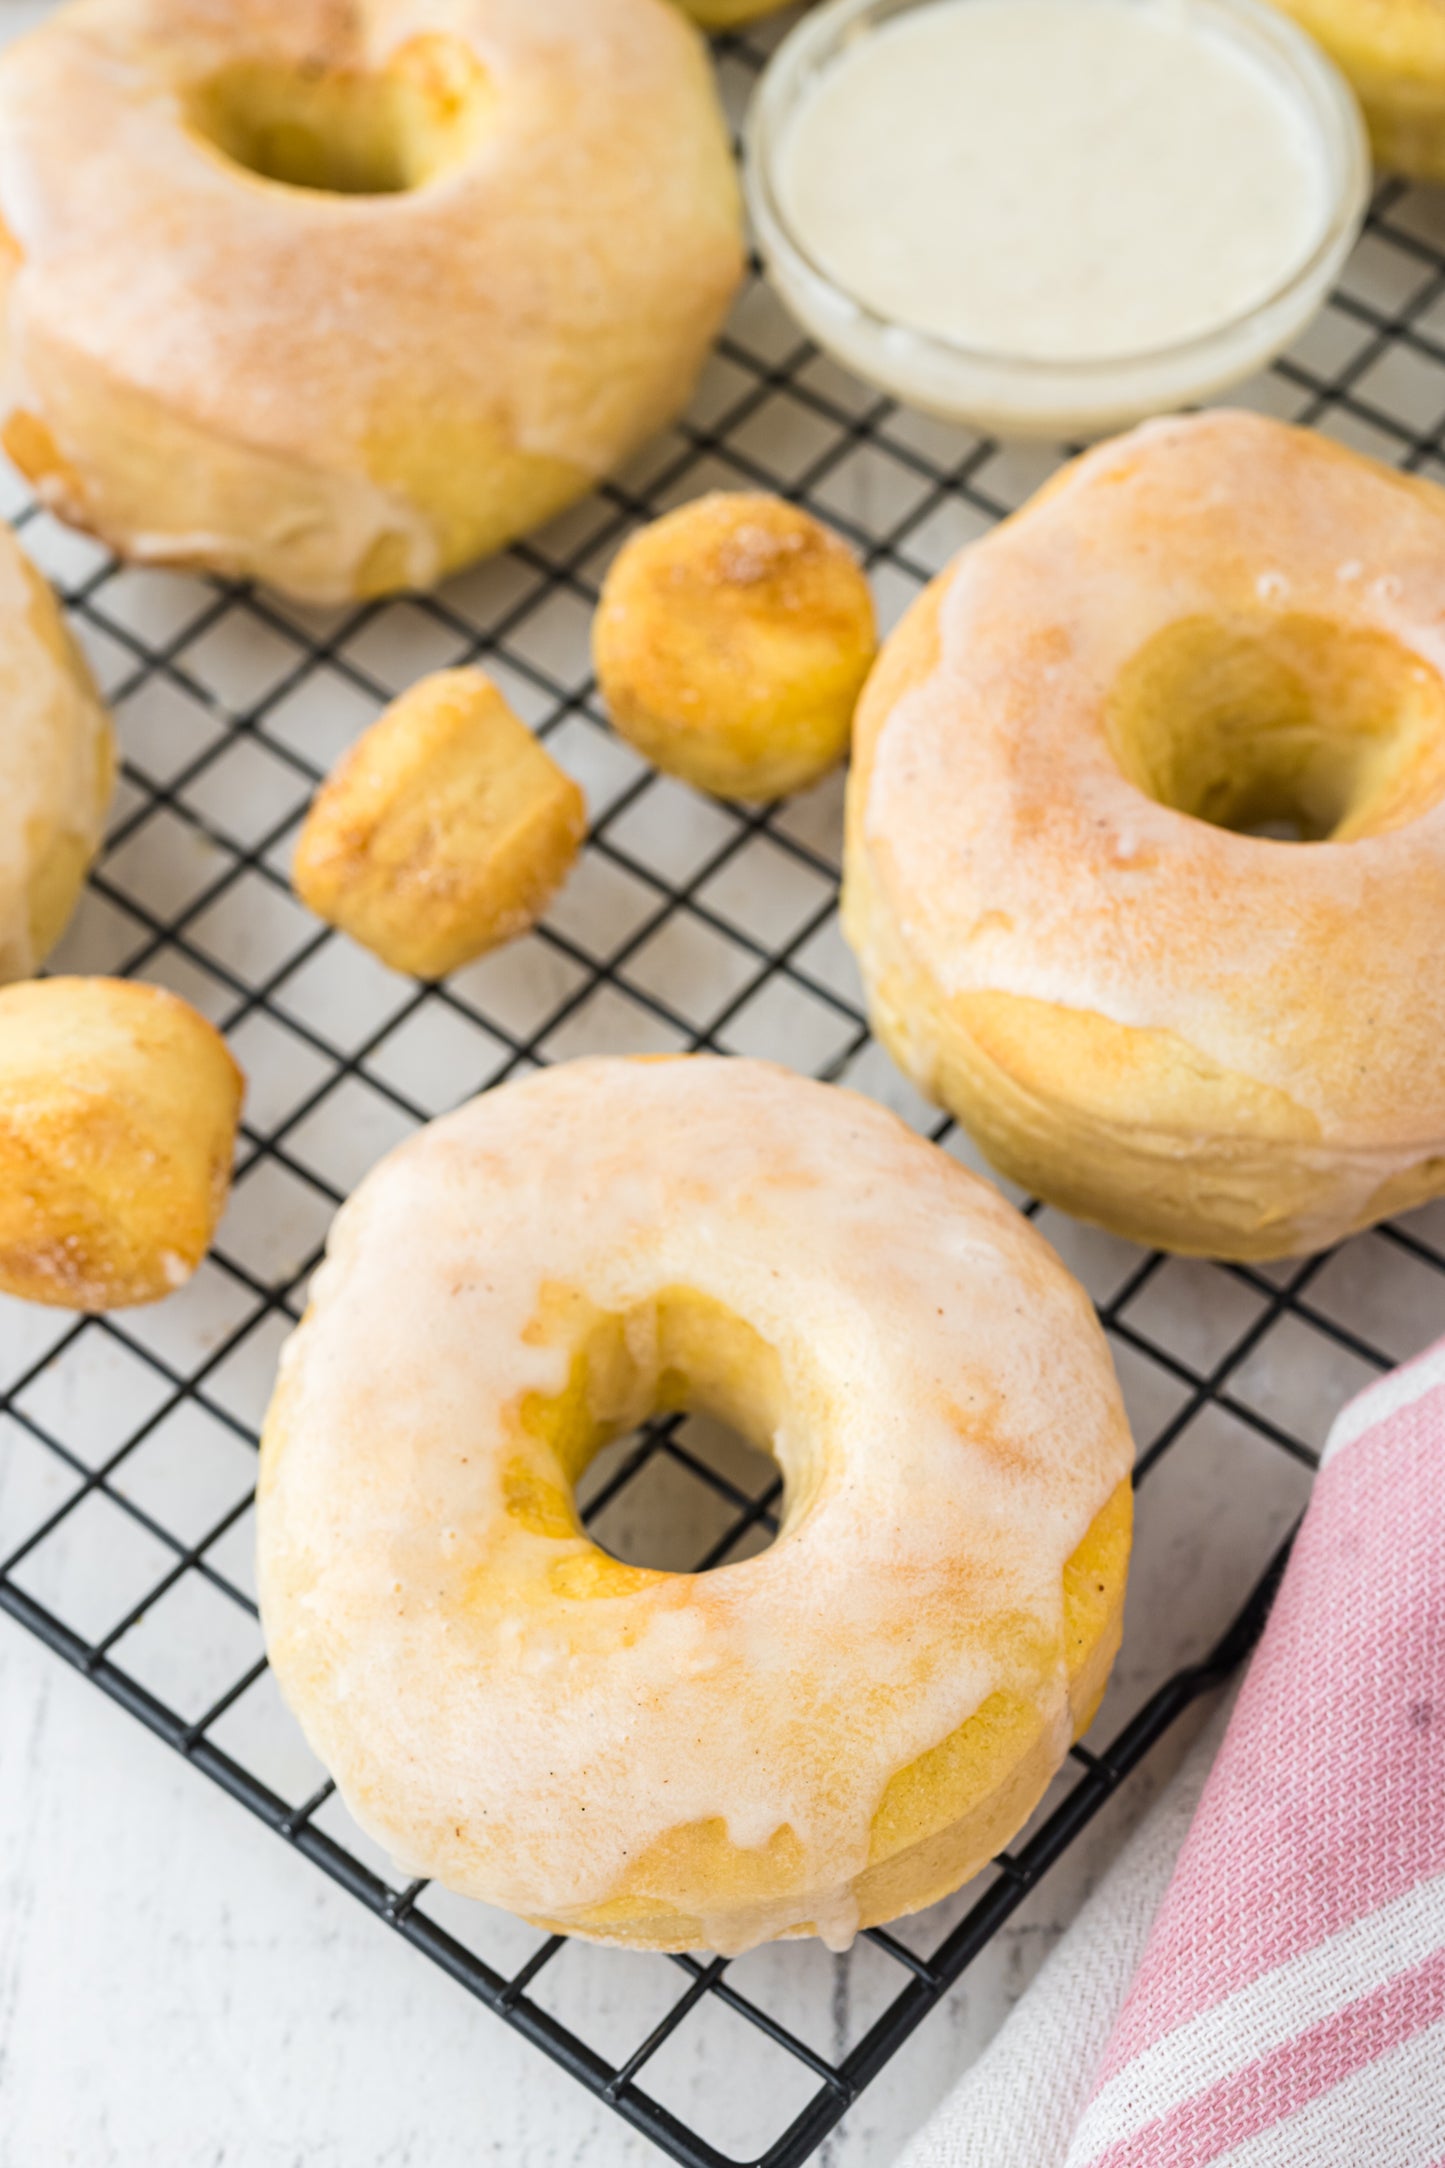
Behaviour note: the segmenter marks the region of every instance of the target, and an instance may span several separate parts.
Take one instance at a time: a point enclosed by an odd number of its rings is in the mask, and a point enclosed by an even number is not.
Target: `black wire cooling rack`
[[[614,2110],[689,2168],[798,2168],[931,2010],[1007,1937],[1015,1913],[1187,1707],[1243,1655],[1261,1623],[1328,1419],[1346,1395],[1445,1325],[1445,1207],[1434,1207],[1323,1258],[1267,1269],[1184,1265],[1037,1214],[1099,1302],[1141,1441],[1134,1611],[1150,1628],[1129,1633],[1093,1747],[1081,1745],[1018,1846],[948,1906],[867,1938],[821,1970],[794,1944],[754,1961],[626,1956],[628,2036],[613,2007],[605,2038],[553,1988],[574,1949],[416,1883],[400,1887],[354,1831],[271,1693],[249,1583],[251,1455],[280,1340],[299,1312],[332,1209],[374,1158],[417,1123],[483,1087],[574,1052],[695,1048],[763,1054],[878,1094],[966,1160],[967,1142],[918,1103],[871,1044],[835,916],[840,803],[835,787],[779,807],[716,806],[652,774],[608,733],[588,676],[587,625],[607,558],[635,525],[707,487],[771,486],[809,505],[858,544],[889,622],[956,549],[1022,501],[1062,454],[1004,449],[900,410],[816,355],[754,278],[683,425],[648,450],[619,481],[525,543],[431,596],[319,613],[225,584],[123,569],[30,504],[12,481],[6,510],[58,587],[117,713],[126,766],[109,845],[54,968],[124,972],[171,985],[223,1025],[252,1081],[233,1200],[213,1255],[187,1289],[158,1309],[90,1319],[5,1305],[0,1328],[0,1605]],[[538,934],[434,988],[397,979],[308,917],[289,895],[286,851],[317,777],[382,703],[423,670],[479,657],[588,793],[593,825],[579,874]],[[1337,295],[1289,355],[1238,397],[1445,480],[1445,201],[1388,183]],[[625,1554],[648,1483],[667,1495],[679,1563],[710,1567],[764,1543],[779,1489],[775,1468],[676,1418],[613,1450],[585,1505],[598,1538]],[[776,27],[718,42],[718,67],[736,118]],[[737,2102],[765,2102],[772,2122],[738,2132]],[[682,2039],[693,2040],[689,2086],[668,2073]],[[725,2019],[725,2046],[697,2049],[697,2026]]]

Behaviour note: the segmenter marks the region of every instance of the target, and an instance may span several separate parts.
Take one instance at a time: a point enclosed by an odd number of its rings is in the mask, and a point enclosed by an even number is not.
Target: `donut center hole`
[[[760,1554],[776,1540],[782,1497],[782,1476],[776,1461],[729,1425],[701,1410],[660,1416],[601,1449],[575,1487],[576,1506],[589,1536],[609,1557],[629,1566],[676,1574],[707,1572]]]
[[[257,59],[232,64],[191,89],[186,100],[190,126],[232,163],[264,179],[290,187],[346,196],[388,195],[415,190],[465,160],[485,130],[491,103],[489,80],[480,60],[460,40],[437,33],[408,39],[379,71],[315,61],[295,63]]]
[[[1445,683],[1415,652],[1383,632],[1352,628],[1313,615],[1260,615],[1229,618],[1197,617],[1179,621],[1154,636],[1123,668],[1106,703],[1104,726],[1124,775],[1157,803],[1220,828],[1281,841],[1348,841],[1399,826],[1445,792]]]
[[[606,1566],[694,1575],[755,1556],[774,1542],[785,1510],[785,1474],[776,1453],[783,1399],[779,1359],[768,1343],[740,1317],[689,1289],[671,1289],[624,1315],[590,1313],[573,1353],[566,1392],[552,1398],[532,1397],[523,1410],[523,1428],[541,1450],[540,1460],[520,1460],[508,1477],[508,1512],[539,1534],[585,1533],[602,1557],[563,1557],[555,1568],[568,1595],[622,1593],[625,1585]]]

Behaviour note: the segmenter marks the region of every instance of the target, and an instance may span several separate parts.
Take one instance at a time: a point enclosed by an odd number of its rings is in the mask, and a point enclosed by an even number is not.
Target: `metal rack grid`
[[[1230,1523],[1183,1650],[1125,1648],[1094,1747],[1082,1747],[1018,1846],[953,1904],[869,1937],[821,1978],[833,2021],[861,1962],[873,1968],[850,2030],[811,2022],[787,1944],[753,1984],[745,1961],[627,1957],[633,2038],[604,2051],[548,1989],[572,1946],[388,1878],[271,1699],[249,1579],[250,1455],[280,1339],[298,1314],[331,1211],[372,1160],[414,1125],[479,1089],[574,1052],[695,1048],[767,1054],[880,1095],[967,1162],[968,1142],[914,1098],[870,1042],[836,919],[838,791],[772,807],[715,806],[652,774],[608,733],[587,672],[586,627],[607,558],[633,526],[710,485],[775,487],[813,508],[858,544],[889,622],[949,556],[1026,496],[1063,454],[1009,450],[911,415],[855,383],[804,344],[755,278],[742,299],[686,422],[552,527],[431,596],[321,613],[225,584],[123,569],[8,487],[6,510],[60,590],[117,714],[127,760],[107,849],[54,969],[119,971],[173,986],[224,1026],[252,1080],[233,1201],[212,1256],[187,1290],[156,1310],[85,1319],[5,1305],[0,1313],[0,1604],[676,2160],[707,2168],[738,2158],[789,2168],[808,2158],[924,2017],[991,1946],[1112,1794],[1258,1631],[1329,1415],[1348,1391],[1427,1340],[1445,1319],[1445,1209],[1434,1207],[1324,1257],[1280,1268],[1186,1266],[1037,1215],[1094,1293],[1122,1370],[1140,1445],[1141,1520],[1135,1579],[1172,1572],[1167,1517],[1151,1532],[1150,1503],[1183,1467],[1188,1512],[1232,1489],[1256,1498],[1247,1539]],[[286,852],[312,788],[342,744],[421,670],[480,658],[588,793],[593,823],[582,869],[537,935],[433,988],[394,978],[300,911],[286,884]],[[1289,356],[1238,397],[1445,480],[1445,200],[1386,183],[1337,297]],[[626,1554],[637,1499],[660,1479],[692,1564],[707,1568],[762,1544],[778,1494],[777,1471],[672,1418],[613,1455],[585,1510],[598,1537]],[[688,2027],[720,2011],[733,2021],[715,2092],[737,2097],[747,2054],[781,2055],[794,2082],[759,2094],[780,2104],[776,2126],[739,2142],[668,2100],[666,2056]],[[719,70],[735,117],[781,25],[718,41]]]

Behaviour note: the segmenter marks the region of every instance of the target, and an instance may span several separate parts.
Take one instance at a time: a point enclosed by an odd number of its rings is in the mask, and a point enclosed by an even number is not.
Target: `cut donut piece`
[[[0,1292],[77,1310],[105,1310],[157,1301],[184,1284],[207,1250],[225,1201],[245,1084],[220,1034],[182,999],[153,985],[101,978],[53,978],[0,989]]]
[[[856,701],[877,649],[871,592],[855,558],[839,538],[798,507],[768,494],[720,492],[694,500],[639,531],[621,550],[606,576],[592,641],[600,689],[617,730],[658,766],[705,790],[732,798],[767,799],[809,787],[846,757]]]
[[[586,827],[585,801],[578,785],[559,768],[480,669],[433,674],[401,696],[343,758],[314,801],[298,839],[293,862],[293,884],[303,901],[397,970],[436,979],[526,930],[545,909],[574,861]]]

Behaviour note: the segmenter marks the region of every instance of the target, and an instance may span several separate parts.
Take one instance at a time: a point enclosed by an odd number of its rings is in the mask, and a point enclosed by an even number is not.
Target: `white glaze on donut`
[[[705,1926],[723,1949],[811,1923],[838,1944],[857,1927],[847,1885],[868,1861],[869,1825],[889,1780],[1005,1688],[1030,1696],[1061,1753],[1072,1735],[1059,1638],[1063,1568],[1129,1468],[1129,1444],[1107,1351],[1087,1300],[1028,1224],[989,1189],[873,1103],[758,1063],[698,1058],[657,1063],[587,1060],[495,1092],[432,1126],[377,1168],[338,1219],[307,1317],[287,1347],[265,1442],[260,1515],[262,1609],[277,1677],[361,1823],[407,1867],[523,1913],[557,1920],[609,1898],[643,1850],[676,1827],[720,1818],[735,1845],[759,1848],[786,1824],[806,1851],[806,1887],[790,1908]],[[666,1289],[690,1288],[746,1322],[781,1358],[784,1414],[774,1447],[790,1482],[786,1523],[770,1551],[703,1576],[657,1575],[623,1596],[569,1601],[548,1591],[548,1570],[591,1549],[582,1534],[531,1534],[506,1515],[503,1484],[524,1396],[562,1392],[572,1350],[538,1336],[560,1287],[647,1332],[647,1305]],[[1051,1653],[1035,1677],[1004,1651],[1021,1620]]]
[[[490,547],[595,479],[682,404],[734,284],[740,260],[732,169],[701,46],[665,0],[77,0],[73,0],[0,62],[0,213],[13,266],[5,308],[4,406],[31,440],[46,435],[34,477],[50,503],[138,557],[219,565],[334,598],[358,591],[383,545],[389,585],[428,583],[468,548]],[[190,123],[194,91],[239,64],[373,81],[427,39],[463,49],[483,73],[486,121],[465,157],[422,185],[367,196],[278,183],[236,165]],[[188,477],[155,471],[157,459],[192,464]]]

